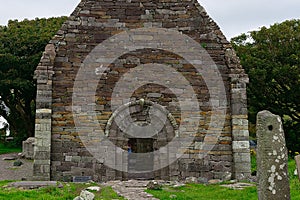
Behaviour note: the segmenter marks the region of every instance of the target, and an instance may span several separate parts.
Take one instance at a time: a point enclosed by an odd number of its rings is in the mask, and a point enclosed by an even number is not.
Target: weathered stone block
[[[34,157],[34,152],[35,138],[31,137],[32,138],[29,138],[25,141],[22,142],[22,156],[23,156],[27,159],[33,159]]]
[[[236,152],[240,150],[246,150],[250,148],[249,141],[233,141],[232,146],[233,151]]]

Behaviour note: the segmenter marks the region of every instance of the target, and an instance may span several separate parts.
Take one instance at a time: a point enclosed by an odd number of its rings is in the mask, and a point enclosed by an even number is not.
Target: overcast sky
[[[268,26],[277,22],[281,22],[290,19],[300,19],[300,0],[198,0],[202,6],[204,6],[209,15],[217,22],[228,39],[232,37],[258,28],[264,26]],[[64,15],[67,16],[72,12],[80,0],[4,0],[0,0],[1,4],[0,11],[0,25],[6,25],[9,19],[17,19],[21,20],[25,18],[30,19],[45,17],[60,16]]]

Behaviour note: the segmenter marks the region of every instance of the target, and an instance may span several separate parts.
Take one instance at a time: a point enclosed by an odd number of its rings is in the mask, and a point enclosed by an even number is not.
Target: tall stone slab
[[[22,142],[22,156],[23,156],[27,159],[33,159],[34,152],[34,148],[35,138],[31,137],[29,138],[25,141]]]
[[[257,152],[258,186],[258,196],[259,200],[279,200],[290,199],[290,191],[287,165],[288,161],[288,157],[283,128],[282,123],[280,116],[275,115],[268,111],[260,111],[257,116],[257,137],[258,141]]]
[[[295,156],[295,160],[297,169],[298,178],[300,181],[300,155],[296,155],[298,156]]]

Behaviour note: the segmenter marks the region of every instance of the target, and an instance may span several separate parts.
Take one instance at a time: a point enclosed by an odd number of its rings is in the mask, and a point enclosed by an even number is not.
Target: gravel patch
[[[12,153],[10,154],[4,154],[0,155],[0,180],[29,180],[32,178],[33,172],[33,160],[21,159],[20,160],[23,164],[20,166],[14,166],[14,162],[17,161],[18,155],[17,153]],[[17,159],[15,160],[4,160],[4,158],[13,158],[13,157]]]

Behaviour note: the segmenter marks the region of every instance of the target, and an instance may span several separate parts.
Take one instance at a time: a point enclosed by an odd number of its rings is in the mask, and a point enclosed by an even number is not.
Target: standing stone
[[[29,137],[27,140],[22,142],[22,155],[27,159],[33,159],[34,157],[34,148],[35,138],[33,137]]]
[[[278,116],[273,114],[268,111],[263,111],[258,113],[257,118],[257,136],[258,142],[257,157],[258,179],[258,200],[279,200],[290,199],[290,191],[288,174],[287,165],[288,160],[287,149],[285,143],[284,131],[283,131],[281,118]]]
[[[295,156],[296,165],[297,169],[297,172],[299,180],[300,180],[300,155],[296,155],[298,156]]]

